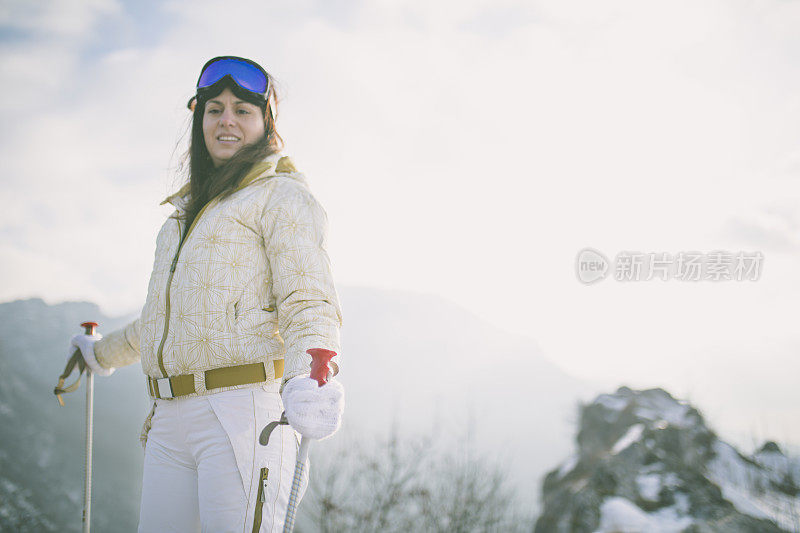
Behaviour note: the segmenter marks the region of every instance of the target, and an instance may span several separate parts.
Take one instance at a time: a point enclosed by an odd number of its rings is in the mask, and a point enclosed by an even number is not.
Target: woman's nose
[[[235,116],[233,112],[228,110],[225,110],[220,118],[220,122],[225,125],[233,125]]]

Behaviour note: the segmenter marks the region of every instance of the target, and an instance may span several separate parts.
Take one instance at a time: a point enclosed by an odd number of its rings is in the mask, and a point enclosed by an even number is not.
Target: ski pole
[[[89,533],[89,527],[91,526],[92,504],[92,433],[94,418],[94,375],[88,365],[79,365],[79,371],[86,367],[86,453],[84,465],[83,490],[83,533]],[[94,335],[94,331],[97,326],[97,322],[85,322],[80,325],[84,328],[85,335]],[[83,362],[83,356],[79,347],[72,356],[72,360]],[[78,381],[74,383],[76,389],[80,381],[80,374],[78,374]],[[58,401],[64,405],[60,395],[58,395]]]
[[[297,505],[301,482],[304,471],[311,439],[303,436],[300,445],[296,462],[295,470],[283,529],[283,533],[291,533],[293,530]],[[328,363],[335,353],[327,350],[316,351],[311,351],[312,359],[310,377],[318,382],[319,386],[323,386],[327,382],[327,378],[329,370]]]
[[[87,364],[86,369],[86,436],[85,459],[84,497],[83,522],[83,533],[89,533],[90,529],[91,501],[92,467],[93,429],[93,373]],[[81,324],[85,329],[85,335],[94,335],[97,323],[92,322],[86,322]]]
[[[79,386],[82,373],[86,370],[86,436],[85,459],[84,500],[84,505],[82,519],[84,533],[89,533],[90,527],[91,499],[92,459],[93,407],[93,374],[83,358],[80,348],[77,348],[68,361],[64,371],[59,377],[58,383],[53,391],[60,405],[64,406],[62,395],[66,393],[75,391]],[[80,324],[85,330],[85,335],[94,335],[98,324],[94,322],[84,322]],[[77,381],[67,387],[64,383],[76,367],[78,371]]]

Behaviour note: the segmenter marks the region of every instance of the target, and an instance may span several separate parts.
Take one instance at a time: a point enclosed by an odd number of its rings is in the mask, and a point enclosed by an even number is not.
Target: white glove
[[[97,333],[93,335],[79,334],[72,337],[71,342],[71,346],[75,348],[79,348],[84,360],[91,371],[96,375],[107,376],[112,375],[116,368],[105,368],[99,365],[94,353],[94,343],[102,339],[102,335]],[[69,357],[75,351],[71,347]]]
[[[307,376],[298,376],[289,380],[285,385],[282,395],[286,417],[292,427],[305,437],[320,440],[331,436],[339,429],[344,406],[344,388],[338,381],[332,380],[320,387],[317,381]]]

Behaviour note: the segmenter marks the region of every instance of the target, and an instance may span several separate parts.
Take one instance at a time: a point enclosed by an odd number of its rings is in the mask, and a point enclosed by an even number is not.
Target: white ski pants
[[[267,447],[258,443],[259,433],[268,423],[279,419],[284,408],[276,387],[267,385],[256,388],[238,389],[195,397],[157,400],[145,449],[139,533],[183,533],[198,532],[221,533],[278,532],[282,531],[293,476],[298,445],[297,434],[289,425],[278,425],[272,433]],[[308,482],[307,473],[299,496],[304,494]]]

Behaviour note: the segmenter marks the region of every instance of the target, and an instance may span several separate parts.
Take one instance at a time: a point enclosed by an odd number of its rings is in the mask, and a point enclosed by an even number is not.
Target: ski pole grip
[[[330,371],[328,364],[333,357],[338,354],[330,350],[318,348],[313,348],[306,351],[312,356],[312,359],[310,377],[318,382],[319,386],[323,386],[327,382],[328,374]]]
[[[80,348],[76,348],[66,365],[64,372],[59,376],[58,383],[53,391],[60,405],[64,406],[62,394],[75,391],[79,386],[82,373],[86,370],[88,375],[89,371],[83,359]],[[95,328],[99,325],[95,322],[85,322],[80,325],[85,329],[85,335],[95,335]],[[65,386],[66,380],[76,367],[78,368],[78,379],[71,386]]]

